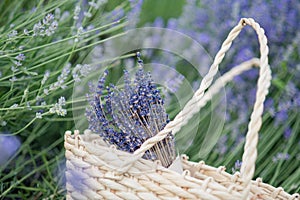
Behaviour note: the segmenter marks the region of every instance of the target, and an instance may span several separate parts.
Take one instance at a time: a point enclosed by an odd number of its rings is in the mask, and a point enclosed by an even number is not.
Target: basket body
[[[238,173],[231,175],[225,172],[225,167],[216,168],[207,165],[202,161],[198,163],[188,161],[186,156],[181,156],[184,170],[183,175],[163,167],[159,163],[141,159],[137,160],[126,173],[122,173],[117,170],[121,168],[121,164],[132,157],[129,153],[123,152],[107,146],[98,135],[87,131],[81,135],[77,132],[72,135],[71,132],[66,132],[65,137],[66,161],[67,199],[147,199],[151,200],[160,199],[207,199],[211,200],[216,199],[241,199],[243,188],[243,182]],[[275,188],[269,185],[262,183],[260,178],[252,182],[250,196],[254,199],[297,199],[297,197],[288,194],[281,188]]]

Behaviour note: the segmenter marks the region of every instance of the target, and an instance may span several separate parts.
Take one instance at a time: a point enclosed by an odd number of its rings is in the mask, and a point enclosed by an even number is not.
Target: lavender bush
[[[95,46],[100,44],[111,37],[120,34],[126,23],[122,16],[116,20],[110,15],[114,7],[118,10],[128,10],[130,2],[125,2],[108,9],[106,1],[78,1],[74,0],[52,1],[18,1],[0,1],[1,14],[0,45],[0,139],[0,199],[23,199],[64,198],[64,166],[60,163],[64,163],[63,136],[65,130],[73,129],[74,125],[72,115],[72,91],[74,83],[80,81],[91,72],[93,63],[83,63],[84,59]]]

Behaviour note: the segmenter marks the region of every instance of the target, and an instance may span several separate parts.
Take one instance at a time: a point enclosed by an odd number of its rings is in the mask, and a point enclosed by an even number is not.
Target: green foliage
[[[184,5],[185,1],[186,0],[172,0],[171,4],[169,0],[145,0],[143,4],[142,11],[140,20],[139,24],[142,25],[148,22],[152,22],[158,17],[159,17],[163,18],[165,22],[170,18],[176,18],[181,14],[183,5]]]

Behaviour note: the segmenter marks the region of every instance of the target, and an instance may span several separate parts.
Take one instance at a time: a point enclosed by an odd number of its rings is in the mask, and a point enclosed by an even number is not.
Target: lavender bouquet
[[[169,121],[168,115],[164,107],[164,101],[152,79],[150,72],[146,73],[143,68],[143,62],[140,58],[140,54],[138,52],[138,67],[133,83],[130,79],[128,71],[124,71],[124,88],[119,88],[111,84],[105,88],[105,82],[108,71],[105,71],[103,76],[99,79],[97,87],[90,84],[90,94],[87,95],[90,107],[86,109],[86,116],[89,123],[89,129],[98,134],[109,144],[114,145],[120,150],[132,153],[142,145],[145,140],[155,135],[164,128]],[[173,135],[170,133],[165,139],[158,143],[145,153],[144,158],[151,160],[160,160],[163,166],[167,167],[171,165],[176,156],[175,151]]]

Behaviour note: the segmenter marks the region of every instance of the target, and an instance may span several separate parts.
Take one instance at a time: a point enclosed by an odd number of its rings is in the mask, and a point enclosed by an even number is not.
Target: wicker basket
[[[132,154],[118,150],[113,146],[108,146],[98,135],[86,130],[83,135],[76,131],[72,134],[69,130],[65,134],[67,193],[67,199],[140,199],[147,199],[151,200],[160,199],[230,199],[300,199],[299,194],[290,195],[281,188],[275,188],[262,182],[260,178],[252,180],[254,174],[257,155],[258,132],[262,123],[263,103],[268,92],[271,78],[271,72],[268,63],[268,53],[267,40],[264,34],[264,30],[251,18],[243,18],[239,23],[229,34],[216,56],[208,74],[204,77],[199,88],[180,113],[158,134],[144,142],[142,146]],[[223,166],[217,168],[206,165],[202,160],[198,163],[190,162],[185,154],[180,157],[184,173],[179,173],[161,166],[160,161],[143,160],[142,155],[155,144],[165,138],[168,133],[176,134],[187,121],[204,106],[211,97],[218,92],[221,87],[235,76],[252,67],[259,66],[260,70],[257,88],[256,100],[249,124],[247,133],[242,162],[241,173],[237,172],[232,175],[225,172],[225,167]],[[210,86],[221,62],[226,52],[230,47],[232,42],[237,36],[245,25],[251,25],[257,33],[260,45],[261,59],[255,58],[245,62],[231,70],[218,79]]]

